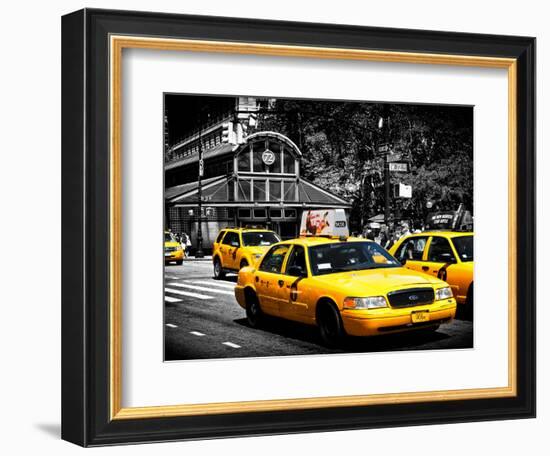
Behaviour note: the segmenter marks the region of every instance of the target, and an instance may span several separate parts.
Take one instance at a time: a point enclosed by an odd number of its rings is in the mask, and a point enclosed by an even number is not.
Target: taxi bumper
[[[179,250],[171,252],[166,252],[164,258],[165,262],[176,261],[184,260],[183,259],[184,257],[183,250]]]
[[[456,302],[453,298],[442,302],[429,305],[402,309],[383,309],[366,311],[360,310],[344,310],[341,314],[344,327],[347,334],[353,336],[370,336],[401,332],[412,331],[423,328],[427,328],[448,322],[454,318],[456,314]],[[423,312],[426,320],[421,322],[413,322],[412,313]]]
[[[234,289],[235,297],[238,303],[242,308],[246,309],[246,303],[245,296],[244,287],[240,286],[241,285],[236,285]]]

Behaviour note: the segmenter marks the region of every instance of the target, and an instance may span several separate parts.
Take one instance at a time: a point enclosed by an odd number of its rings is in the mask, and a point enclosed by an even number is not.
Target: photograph
[[[207,359],[318,355],[414,350],[474,349],[474,165],[474,105],[417,104],[376,101],[306,99],[241,95],[164,93],[163,131],[164,171],[164,361]]]

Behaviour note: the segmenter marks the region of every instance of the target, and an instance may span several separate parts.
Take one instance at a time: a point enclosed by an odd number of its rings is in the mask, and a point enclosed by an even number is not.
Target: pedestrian
[[[180,243],[185,257],[189,256],[188,255],[188,248],[190,245],[190,243],[188,235],[184,232],[183,231],[180,235]]]
[[[187,233],[183,233],[185,237],[186,251],[186,252],[190,252],[192,244],[191,241],[190,237]]]

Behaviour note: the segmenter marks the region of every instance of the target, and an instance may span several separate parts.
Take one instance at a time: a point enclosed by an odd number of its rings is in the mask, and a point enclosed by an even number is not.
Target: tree
[[[296,100],[278,99],[260,112],[257,129],[278,131],[293,140],[302,151],[301,173],[303,177],[352,202],[350,221],[351,229],[361,229],[367,218],[375,215],[384,202],[383,181],[383,158],[376,153],[382,140],[378,124],[383,111],[387,113],[388,138],[392,151],[410,164],[410,173],[391,176],[392,181],[413,185],[413,198],[405,203],[412,217],[423,219],[427,215],[426,200],[434,201],[442,209],[455,209],[461,202],[472,210],[473,192],[473,111],[472,107],[438,106],[394,104],[387,106],[385,111],[382,104],[361,102],[338,102],[319,100]]]

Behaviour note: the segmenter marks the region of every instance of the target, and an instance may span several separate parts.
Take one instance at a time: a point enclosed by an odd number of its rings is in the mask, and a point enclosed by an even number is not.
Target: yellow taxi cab
[[[370,336],[422,329],[435,330],[442,324],[450,321],[455,317],[456,302],[448,285],[440,279],[416,272],[406,268],[375,242],[358,238],[309,236],[274,244],[256,266],[243,267],[239,273],[235,293],[239,305],[245,309],[249,326],[256,327],[260,325],[265,315],[273,316],[317,326],[324,343],[329,346],[337,345],[345,335],[360,336]]]
[[[164,231],[164,255],[165,265],[171,262],[175,262],[176,264],[181,265],[183,261],[185,255],[182,246],[176,239],[172,232]]]
[[[408,269],[432,275],[448,283],[459,306],[459,311],[471,319],[473,312],[473,271],[474,267],[473,254],[473,246],[474,232],[444,231],[429,231],[403,237],[390,248],[389,252]]]
[[[255,265],[258,261],[271,245],[280,241],[280,239],[275,232],[269,230],[257,228],[227,228],[220,231],[213,245],[213,251],[212,256],[214,272],[214,278],[219,279],[224,277],[226,272],[232,271],[237,272],[242,268],[249,265]]]

